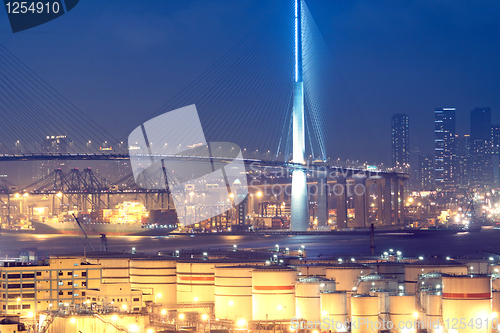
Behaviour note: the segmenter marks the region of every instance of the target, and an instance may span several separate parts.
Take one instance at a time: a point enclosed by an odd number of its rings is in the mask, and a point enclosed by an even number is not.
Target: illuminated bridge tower
[[[305,129],[304,100],[304,89],[302,67],[302,7],[301,0],[295,0],[295,75],[292,116],[293,126],[293,163],[305,164]],[[290,230],[295,231],[306,231],[309,227],[309,215],[307,186],[306,171],[298,166],[292,171],[291,213]]]

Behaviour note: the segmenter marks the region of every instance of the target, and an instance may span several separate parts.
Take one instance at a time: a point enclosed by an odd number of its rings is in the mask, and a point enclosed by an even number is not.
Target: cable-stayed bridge
[[[234,142],[244,149],[243,153],[245,165],[257,164],[261,167],[285,167],[294,173],[291,197],[292,214],[292,229],[303,230],[309,228],[307,190],[308,177],[312,177],[324,186],[332,181],[327,178],[334,175],[336,185],[344,189],[337,208],[338,219],[347,226],[347,189],[349,182],[368,188],[367,182],[381,183],[377,179],[385,179],[377,197],[397,195],[388,209],[380,203],[378,219],[387,225],[400,224],[402,220],[399,203],[404,195],[403,184],[404,175],[388,172],[377,172],[377,176],[354,176],[364,174],[365,168],[339,169],[329,157],[354,154],[371,149],[370,143],[354,144],[353,135],[363,130],[362,121],[341,121],[345,111],[338,109],[330,81],[334,67],[328,48],[319,31],[305,2],[301,0],[289,0],[280,11],[266,20],[191,84],[155,112],[149,118],[191,104],[196,104],[207,142]],[[0,136],[0,161],[75,160],[127,160],[129,149],[136,143],[126,141],[125,136],[117,139],[84,112],[70,102],[4,47],[0,45],[0,106],[3,115]],[[367,207],[369,191],[354,197],[364,210],[356,209],[356,226],[366,226],[369,220]],[[318,216],[319,224],[325,225],[327,218],[326,193],[316,200],[322,202],[322,216]]]

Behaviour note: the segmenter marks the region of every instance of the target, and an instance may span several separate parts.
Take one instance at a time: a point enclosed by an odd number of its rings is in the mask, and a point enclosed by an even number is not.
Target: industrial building
[[[0,268],[2,313],[26,317],[41,316],[62,327],[68,314],[78,314],[83,308],[88,319],[78,317],[75,322],[97,321],[100,326],[112,325],[118,314],[122,320],[133,324],[133,316],[137,317],[144,330],[177,329],[187,326],[203,330],[210,328],[261,330],[291,330],[308,329],[337,332],[383,332],[415,332],[419,329],[429,332],[446,332],[445,327],[451,328],[455,317],[474,321],[473,328],[459,329],[454,332],[487,332],[475,326],[482,320],[490,325],[494,324],[500,307],[500,257],[475,257],[466,258],[432,257],[406,258],[399,252],[389,251],[380,256],[334,257],[307,258],[305,249],[294,251],[277,247],[270,249],[249,250],[185,251],[157,255],[94,253],[83,256],[52,256],[45,265],[22,265],[18,263],[6,263]]]

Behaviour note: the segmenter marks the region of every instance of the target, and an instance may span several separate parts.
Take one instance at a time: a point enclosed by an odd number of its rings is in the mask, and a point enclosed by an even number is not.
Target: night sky
[[[340,123],[350,121],[351,107],[370,128],[370,132],[350,133],[354,140],[372,141],[378,148],[376,156],[352,151],[352,158],[386,163],[390,162],[390,118],[393,113],[407,113],[410,117],[411,142],[424,153],[432,153],[434,139],[433,112],[435,107],[457,107],[457,130],[459,134],[469,134],[469,111],[475,107],[492,106],[493,123],[499,123],[500,97],[500,1],[427,0],[409,1],[358,1],[308,0],[307,4],[332,54],[331,60],[337,74],[332,77],[332,87],[342,86],[346,100],[343,111],[333,117]],[[72,11],[53,21],[23,32],[12,34],[4,9],[0,11],[0,42],[68,99],[95,120],[103,123],[107,130],[116,137],[124,136],[205,71],[263,21],[282,7],[285,0],[220,0],[216,1],[167,0],[134,1],[120,0],[82,0]]]

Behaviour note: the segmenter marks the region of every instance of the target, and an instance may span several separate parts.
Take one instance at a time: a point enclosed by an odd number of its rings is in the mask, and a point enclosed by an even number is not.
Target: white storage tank
[[[352,313],[351,320],[351,333],[369,333],[378,332],[381,327],[381,323],[378,317],[378,297],[374,296],[362,295],[353,295],[351,298],[351,309]]]
[[[374,293],[378,298],[378,309],[379,317],[383,320],[388,321],[389,319],[389,297],[390,293],[386,291],[381,291]]]
[[[499,313],[500,315],[500,291],[493,291],[492,294],[492,311],[498,315]]]
[[[144,294],[151,294],[151,300],[157,303],[176,303],[176,261],[169,259],[130,259],[130,280],[132,289],[137,289],[143,291]]]
[[[395,328],[403,328],[409,331],[416,331],[417,328],[422,328],[422,325],[418,326],[417,325],[418,316],[416,310],[416,300],[414,295],[404,294],[398,294],[389,296],[389,321],[393,324]]]
[[[453,260],[448,260],[443,257],[435,257],[431,258],[427,258],[420,260],[414,262],[405,266],[405,292],[410,293],[416,293],[416,284],[418,280],[419,275],[433,272],[449,274],[467,274],[468,270],[467,265],[457,262]]]
[[[404,283],[405,279],[405,262],[393,262],[389,261],[387,262],[378,262],[369,265],[372,267],[372,271],[381,275],[390,276],[395,277],[399,283]]]
[[[490,264],[488,267],[488,273],[491,274],[500,274],[500,265],[496,264]]]
[[[357,293],[356,290],[359,277],[365,275],[371,274],[372,271],[370,267],[362,264],[354,263],[344,263],[340,264],[335,264],[330,266],[326,268],[326,279],[334,279],[336,282],[336,291],[346,291],[347,295],[347,306],[348,316],[351,317],[351,295]]]
[[[215,267],[215,318],[234,320],[243,318],[247,321],[251,320],[252,316],[252,271],[255,266],[244,265],[240,266],[227,266]]]
[[[500,291],[500,275],[497,273],[492,273],[492,289]]]
[[[442,324],[440,320],[442,313],[441,309],[442,303],[441,292],[435,292],[433,293],[427,293],[425,298],[426,322],[427,328],[429,332],[435,333],[442,332]]]
[[[183,260],[177,262],[176,270],[177,280],[177,302],[180,303],[207,302],[214,302],[215,298],[214,281],[215,283],[214,263],[209,261],[201,260]]]
[[[304,319],[307,321],[317,321],[321,320],[321,311],[320,292],[331,292],[335,291],[335,281],[320,277],[307,277],[305,278],[300,278],[297,282],[295,290],[296,310],[296,317],[300,319]]]
[[[347,332],[348,324],[349,319],[347,311],[347,296],[346,292],[337,292],[322,292],[320,295],[321,309],[321,313],[323,318],[328,318],[331,326],[331,332]]]
[[[288,321],[295,317],[295,287],[297,275],[297,270],[280,266],[268,266],[260,268],[254,268],[252,272],[252,320],[258,320],[263,321],[267,320]]]
[[[326,269],[333,265],[325,264],[321,264],[316,263],[312,264],[300,265],[296,266],[298,273],[299,277],[306,277],[313,276],[326,277]]]
[[[443,275],[442,280],[442,316],[444,323],[452,323],[456,318],[463,319],[467,323],[472,320],[473,324],[476,320],[480,319],[484,322],[487,320],[492,320],[492,307],[491,276],[485,275],[462,275],[458,276],[448,275]],[[456,331],[460,333],[475,333],[486,332],[485,328],[479,329],[477,327],[465,325],[464,329],[459,327]]]
[[[358,286],[357,284],[356,290],[358,294],[367,294],[371,292],[383,291],[390,292],[398,292],[398,282],[396,278],[391,276],[385,276],[377,274],[370,274],[359,277],[358,282]]]
[[[336,289],[338,291],[352,291],[357,285],[358,281],[358,277],[365,275],[371,274],[371,268],[365,265],[353,263],[342,263],[344,264],[333,265],[326,268],[326,278],[335,280],[337,284]]]

